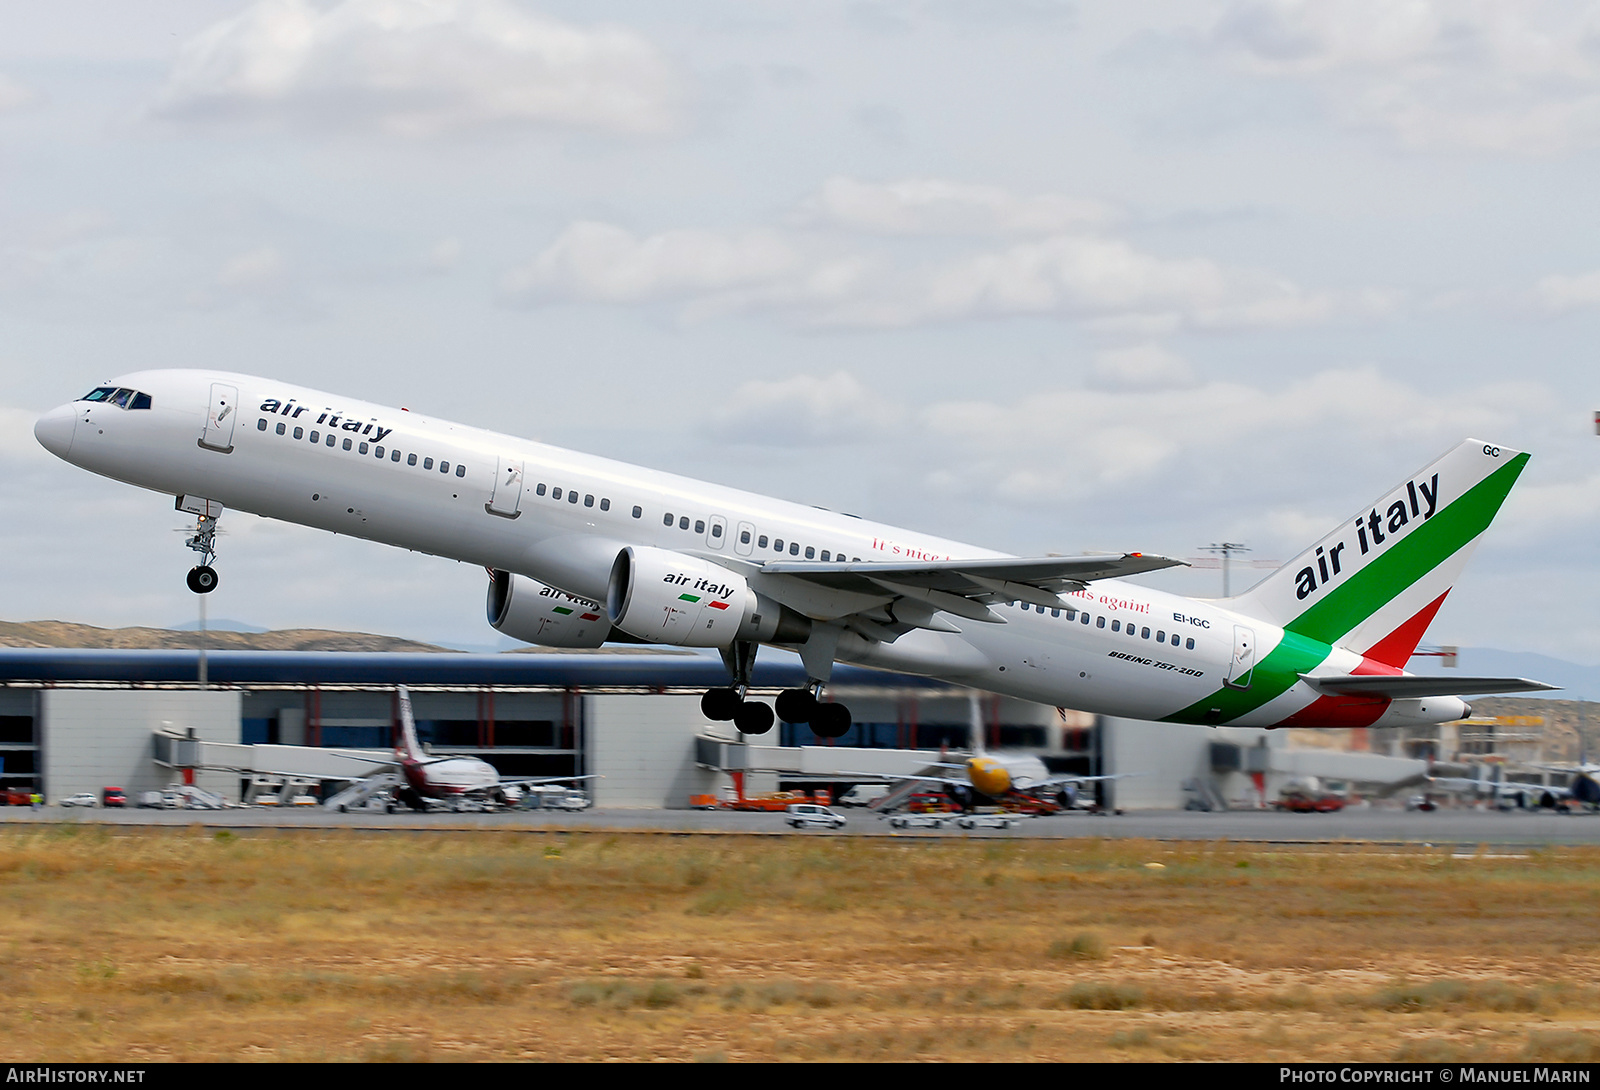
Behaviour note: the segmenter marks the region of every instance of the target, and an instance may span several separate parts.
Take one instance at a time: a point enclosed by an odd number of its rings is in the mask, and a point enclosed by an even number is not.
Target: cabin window
[[[632,518],[638,519],[642,517],[642,507],[635,505],[632,509]]]
[[[1103,629],[1106,627],[1106,619],[1103,615],[1096,618],[1096,627]]]
[[[286,433],[287,427],[285,423],[279,422],[276,426],[275,431],[277,435],[283,435]]]
[[[791,542],[789,546],[789,550],[790,555],[798,555],[799,551],[799,543]]]
[[[381,445],[375,447],[374,454],[377,459],[382,460],[385,456],[385,448]]]
[[[675,521],[673,513],[668,512],[664,514],[664,518],[663,522],[664,526],[671,527]]]
[[[554,486],[551,490],[551,495],[553,500],[561,500],[564,492],[560,486]]]
[[[391,461],[396,463],[400,462],[402,453],[396,449],[391,452]]]
[[[782,552],[784,548],[784,543],[782,538],[775,538],[773,542],[773,547],[776,552]]]
[[[312,430],[309,437],[309,442],[315,445],[320,443],[320,433],[316,430]]]
[[[1195,647],[1195,641],[1192,637],[1186,639],[1186,650],[1193,650]]]
[[[448,474],[450,467],[450,463],[447,461],[440,461],[440,470],[441,474]]]
[[[299,440],[303,438],[305,433],[303,428],[297,426],[293,430],[293,438]]]
[[[830,550],[823,550],[820,559],[825,562],[830,560]]]
[[[413,466],[417,465],[418,457],[415,453],[407,455],[407,466]]]
[[[363,442],[359,444],[358,454],[366,455],[369,451],[369,443]],[[347,448],[348,449],[349,440],[346,440]]]
[[[810,560],[815,558],[815,549],[811,546],[807,546],[804,551],[805,558]]]
[[[337,436],[330,432],[325,436],[325,445],[331,448],[335,446]]]
[[[466,471],[464,465],[458,463],[455,469],[455,475],[459,478],[463,478]]]
[[[1059,618],[1061,614],[1061,610],[1058,608],[1052,608],[1050,611],[1050,615],[1054,618]]]
[[[423,461],[423,468],[426,470],[432,470],[434,465],[434,459],[431,457],[425,457]]]
[[[584,506],[590,508],[594,507],[595,497],[591,494],[585,494],[583,501]]]
[[[258,418],[258,431],[267,431],[268,422],[263,418]]]
[[[609,512],[611,501],[607,498],[602,498],[600,501],[600,510],[603,512]]]
[[[1111,624],[1111,630],[1114,634],[1120,632],[1120,620],[1113,620]]]
[[[545,496],[547,492],[547,487],[545,483],[541,482],[537,486],[535,491],[537,496]]]
[[[751,541],[751,533],[747,530],[740,530],[740,544],[748,545]]]
[[[767,535],[760,535],[757,542],[758,548],[767,548],[769,540]]]
[[[1085,625],[1087,625],[1091,623],[1090,615],[1086,613],[1082,613],[1080,616],[1080,622]]]
[[[567,499],[570,504],[577,504],[579,500],[579,494],[574,490],[569,490],[567,494]]]
[[[1146,627],[1142,629],[1141,634],[1142,638],[1148,639],[1150,636],[1150,629]]]
[[[703,534],[705,531],[705,524],[704,520],[696,520],[694,524],[694,532],[697,534]]]
[[[687,530],[690,524],[690,520],[688,516],[680,516],[679,521],[679,526],[680,530]]]
[[[1156,637],[1157,642],[1165,642],[1166,635],[1164,630],[1158,630]]]

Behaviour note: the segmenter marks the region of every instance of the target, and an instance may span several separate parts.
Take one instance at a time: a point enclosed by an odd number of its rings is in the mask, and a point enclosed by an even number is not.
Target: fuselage
[[[628,546],[648,546],[717,561],[932,561],[1002,557],[993,550],[268,379],[232,373],[173,370],[123,375],[102,387],[148,395],[142,406],[131,397],[72,402],[42,416],[35,431],[46,448],[81,468],[171,496],[202,497],[234,509],[519,574],[596,604],[605,600],[609,559]],[[992,606],[1005,624],[960,622],[958,633],[917,628],[890,642],[847,633],[836,653],[841,661],[939,678],[1033,701],[1130,718],[1266,726],[1291,724],[1314,703],[1329,713],[1330,702],[1299,680],[1302,673],[1396,672],[1375,667],[1353,651],[1310,640],[1230,609],[1224,601],[1196,600],[1109,578],[1062,596],[1070,610],[1015,603]],[[1458,718],[1466,705],[1450,696],[1426,701],[1338,698],[1332,725],[1382,725]]]

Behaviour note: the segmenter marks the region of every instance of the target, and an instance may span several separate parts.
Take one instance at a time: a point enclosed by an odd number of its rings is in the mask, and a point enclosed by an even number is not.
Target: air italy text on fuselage
[[[344,413],[325,407],[314,421],[307,422],[333,429],[359,433],[375,442],[381,442],[394,428],[380,426],[375,418],[365,421],[354,419],[341,419]],[[286,401],[270,398],[263,401],[259,408],[260,412],[297,419],[303,414],[313,411],[309,407],[296,405],[292,398]]]

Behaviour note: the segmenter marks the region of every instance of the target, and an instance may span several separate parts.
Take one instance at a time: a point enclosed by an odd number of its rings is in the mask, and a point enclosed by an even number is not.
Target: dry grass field
[[[1600,850],[1559,849],[1514,856],[1352,846],[1293,851],[1224,844],[1181,846],[1149,843],[524,833],[260,834],[124,830],[87,825],[0,830],[5,909],[0,940],[0,1021],[12,1060],[876,1060],[1600,1060]]]

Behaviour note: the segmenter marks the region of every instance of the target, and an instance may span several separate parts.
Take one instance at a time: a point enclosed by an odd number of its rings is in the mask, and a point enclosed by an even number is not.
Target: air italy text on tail
[[[1406,665],[1484,531],[1488,528],[1530,455],[1477,440],[1467,440],[1357,513],[1255,587],[1227,603],[1238,612],[1262,618],[1290,632],[1324,643],[1340,645],[1393,668]]]
[[[1168,717],[1170,721],[1270,726],[1357,727],[1439,722],[1471,714],[1460,695],[1547,689],[1551,686],[1516,678],[1422,678],[1403,671],[1479,538],[1492,521],[1527,462],[1528,454],[1469,439],[1336,526],[1330,533],[1251,590],[1222,603],[1236,615],[1233,665],[1220,688]]]

